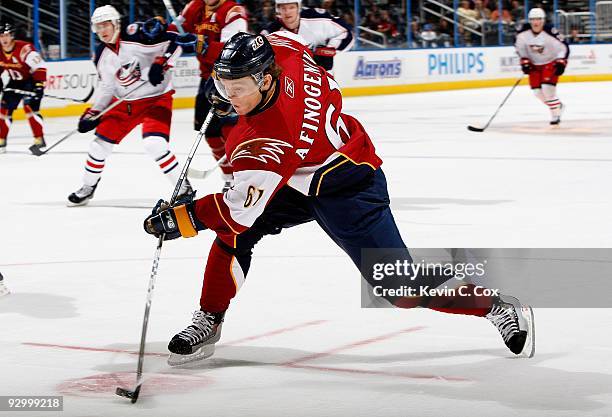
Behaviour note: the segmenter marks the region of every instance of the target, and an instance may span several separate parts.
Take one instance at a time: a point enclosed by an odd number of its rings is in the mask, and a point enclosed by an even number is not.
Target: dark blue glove
[[[183,48],[184,51],[188,53],[194,53],[202,55],[206,53],[208,46],[205,35],[199,35],[191,33],[186,33],[182,35],[178,35],[175,40],[175,43]]]
[[[149,70],[148,77],[150,83],[154,86],[156,86],[162,83],[165,77],[165,72],[171,67],[168,64],[168,60],[171,54],[167,53],[163,55],[165,56],[156,57],[154,61]]]
[[[100,122],[101,118],[99,117],[95,119],[94,118],[99,115],[100,111],[95,110],[88,108],[82,115],[79,120],[77,130],[81,133],[85,133],[90,131],[96,128]]]

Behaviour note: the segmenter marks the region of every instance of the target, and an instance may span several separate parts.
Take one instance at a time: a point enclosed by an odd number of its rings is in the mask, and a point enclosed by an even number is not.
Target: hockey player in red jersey
[[[220,94],[232,104],[240,119],[226,142],[226,154],[234,169],[235,184],[228,192],[208,195],[198,200],[168,208],[161,200],[144,223],[145,231],[156,236],[165,235],[165,239],[196,236],[199,231],[210,229],[216,233],[205,270],[199,310],[195,312],[192,324],[172,338],[168,347],[171,353],[168,363],[175,365],[211,356],[220,337],[223,319],[231,301],[243,283],[250,267],[252,250],[258,241],[266,235],[280,233],[283,229],[315,220],[332,240],[345,251],[358,268],[362,268],[362,248],[379,248],[400,251],[403,259],[413,262],[396,225],[390,209],[385,176],[370,137],[357,119],[342,112],[342,96],[337,83],[323,68],[317,65],[310,51],[295,39],[296,35],[279,31],[267,37],[240,33],[228,41],[215,65],[215,83]],[[400,297],[385,297],[396,306],[406,308],[420,306],[444,312],[486,317],[497,327],[510,350],[516,354],[531,352],[533,332],[531,310],[512,297],[493,297],[477,293],[469,283],[462,296]],[[453,278],[439,276],[431,283],[431,277],[416,276],[412,285],[431,284],[433,288]],[[378,282],[365,273],[364,277],[373,287]]]
[[[247,16],[245,8],[232,0],[192,0],[185,7],[177,19],[187,35],[178,37],[176,42],[188,51],[193,49],[198,55],[201,79],[199,89],[196,97],[194,121],[194,130],[200,129],[210,108],[210,104],[206,98],[204,88],[206,81],[211,75],[213,64],[222,49],[225,42],[235,34],[247,31]],[[205,138],[211,149],[215,159],[219,160],[223,156],[225,140],[236,119],[231,117],[221,119],[215,116],[206,130]],[[225,183],[224,189],[229,188],[233,181],[231,165],[226,161],[221,167]],[[170,25],[170,30],[176,30],[176,25]]]
[[[100,79],[94,104],[84,112],[79,121],[78,130],[82,133],[96,129],[95,138],[90,145],[83,178],[83,187],[68,196],[68,206],[84,205],[92,198],[102,174],[107,159],[117,144],[138,125],[142,125],[142,142],[145,149],[173,185],[177,182],[180,171],[178,160],[169,147],[169,138],[172,114],[173,90],[169,70],[183,50],[174,42],[175,34],[167,32],[162,18],[155,18],[130,24],[123,32],[120,27],[120,15],[114,7],[108,5],[97,8],[92,15],[92,29],[102,41],[96,52],[95,63]],[[123,102],[100,118],[94,118],[111,103],[124,96],[128,96]],[[180,194],[192,193],[190,184],[186,182]]]
[[[537,98],[549,107],[551,114],[551,126],[560,124],[563,104],[557,96],[556,87],[559,78],[565,71],[569,55],[569,48],[562,36],[556,29],[545,24],[546,16],[544,10],[540,8],[532,8],[528,15],[529,25],[517,35],[515,46],[520,59],[521,68],[524,73],[529,75],[529,83]]]
[[[0,153],[6,152],[6,145],[12,119],[12,114],[23,98],[24,109],[34,137],[34,146],[41,148],[45,146],[43,126],[43,120],[39,112],[41,101],[43,97],[46,79],[46,65],[42,58],[31,43],[15,39],[13,26],[5,23],[0,29],[0,44],[2,50],[0,54],[0,75],[4,72],[8,73],[9,81],[5,87],[19,90],[32,91],[36,96],[24,96],[16,92],[8,91],[3,91],[0,107]],[[4,89],[0,78],[0,93]]]

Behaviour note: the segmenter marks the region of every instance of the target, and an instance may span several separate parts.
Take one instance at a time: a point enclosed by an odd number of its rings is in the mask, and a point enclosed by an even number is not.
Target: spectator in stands
[[[567,42],[571,44],[575,44],[586,43],[587,39],[579,37],[579,30],[575,28],[571,29],[569,37],[567,38]]]
[[[421,47],[421,43],[420,28],[420,24],[418,20],[414,19],[411,23],[411,35],[412,41],[411,45],[408,46],[411,48],[417,48]]]
[[[441,18],[439,21],[438,26],[439,40],[441,45],[445,47],[449,47],[453,45],[453,40],[454,34],[452,29],[447,20]]]
[[[510,11],[512,18],[513,21],[518,24],[523,22],[525,18],[525,10],[521,3],[517,0],[513,0],[511,4],[511,9]]]
[[[396,44],[399,34],[396,26],[392,21],[388,10],[381,10],[380,15],[380,19],[376,30],[384,34],[388,43],[392,44]]]
[[[438,42],[438,36],[434,29],[433,25],[430,23],[426,23],[423,27],[423,29],[420,34],[420,37],[422,41],[422,47],[427,48],[433,48],[438,47],[437,40]]]
[[[474,0],[474,10],[476,11],[477,15],[476,19],[480,21],[481,23],[490,20],[491,12],[491,10],[484,4],[483,0]]]
[[[504,24],[508,24],[512,23],[512,17],[510,12],[507,8],[503,8],[502,10],[501,17],[502,21]],[[496,23],[499,21],[500,13],[499,15],[499,10],[500,9],[496,8],[491,12],[489,19],[491,21]]]
[[[249,13],[250,17],[249,19],[251,28],[255,33],[259,33],[262,29],[266,27],[271,23],[275,21],[276,13],[274,4],[272,0],[264,0],[262,6],[253,13]]]
[[[470,2],[467,0],[462,0],[461,5],[457,10],[458,19],[459,25],[459,31],[466,46],[472,46],[472,32],[465,29],[479,30],[480,25],[477,21],[479,18],[478,12],[470,7]]]

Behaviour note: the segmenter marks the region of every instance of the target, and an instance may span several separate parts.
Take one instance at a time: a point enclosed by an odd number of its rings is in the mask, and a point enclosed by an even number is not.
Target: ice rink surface
[[[198,304],[203,268],[213,234],[205,231],[196,238],[164,244],[149,328],[145,383],[138,405],[114,395],[115,386],[133,386],[146,288],[156,241],[142,231],[142,221],[159,197],[168,197],[172,188],[142,149],[138,132],[133,132],[110,158],[94,200],[86,207],[66,208],[66,196],[79,187],[90,134],[73,137],[40,159],[27,153],[31,140],[26,121],[14,122],[6,155],[0,155],[0,269],[12,294],[0,299],[0,395],[64,395],[64,412],[43,415],[80,416],[436,416],[506,416],[612,416],[612,309],[536,309],[537,351],[534,359],[517,359],[507,350],[495,328],[485,319],[446,315],[426,310],[360,309],[360,277],[348,258],[312,223],[266,239],[257,246],[249,276],[226,316],[222,339],[214,357],[190,368],[171,368],[166,364],[167,340],[187,325]],[[396,219],[408,247],[612,247],[612,136],[611,83],[562,84],[558,91],[567,108],[561,128],[548,127],[548,110],[523,86],[516,91],[489,130],[483,133],[468,132],[466,125],[485,123],[509,89],[504,88],[345,99],[345,111],[361,119],[383,159]],[[196,135],[191,129],[192,110],[175,112],[171,145],[183,161]],[[47,140],[51,143],[76,126],[76,118],[46,120]],[[218,176],[196,184],[200,197],[221,187]],[[212,163],[205,145],[193,164],[201,170]],[[590,285],[587,276],[577,278],[577,285]]]

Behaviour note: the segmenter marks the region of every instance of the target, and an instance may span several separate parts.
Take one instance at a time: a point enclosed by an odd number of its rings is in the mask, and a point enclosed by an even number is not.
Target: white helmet
[[[299,11],[300,9],[301,11],[301,0],[275,0],[275,6],[277,13],[279,10],[279,5],[284,4],[288,4],[297,3]]]
[[[537,19],[547,20],[546,19],[546,14],[544,10],[540,8],[534,8],[529,11],[528,18],[528,20]]]
[[[105,5],[95,9],[91,17],[91,24],[92,32],[97,34],[95,25],[103,22],[110,21],[114,26],[114,33],[113,37],[109,43],[115,43],[120,33],[120,27],[121,17],[118,11],[111,5]]]

